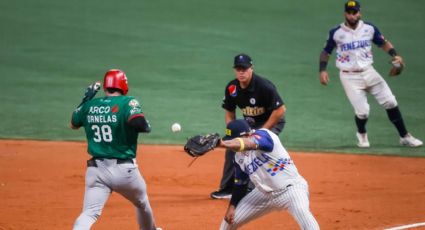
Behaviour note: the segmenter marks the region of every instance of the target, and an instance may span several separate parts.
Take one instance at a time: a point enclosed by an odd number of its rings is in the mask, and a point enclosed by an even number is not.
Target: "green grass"
[[[111,68],[122,68],[129,77],[130,93],[141,101],[145,112],[153,127],[152,133],[140,137],[141,143],[164,144],[182,144],[187,137],[199,133],[224,132],[224,113],[220,106],[225,84],[234,77],[231,69],[233,56],[240,52],[246,52],[254,58],[256,72],[272,80],[276,85],[287,106],[287,124],[280,137],[289,149],[313,151],[347,152],[417,156],[425,156],[425,148],[414,149],[399,147],[396,131],[386,117],[385,111],[370,97],[371,112],[368,130],[372,148],[365,150],[355,148],[355,130],[352,108],[345,96],[332,60],[330,66],[331,84],[325,88],[318,83],[318,57],[329,29],[343,21],[343,1],[277,1],[223,1],[189,0],[173,1],[169,0],[85,1],[45,0],[41,1],[0,1],[0,59],[2,91],[0,117],[0,138],[70,140],[84,140],[83,130],[75,131],[68,128],[70,113],[79,102],[86,86],[96,80],[101,80],[104,72]],[[363,15],[365,20],[373,22],[396,47],[406,61],[407,67],[403,75],[396,78],[385,77],[398,100],[408,129],[420,139],[425,140],[425,122],[423,60],[425,31],[424,4],[418,0],[395,1],[388,0],[384,6],[380,0],[363,2]],[[375,47],[375,67],[383,76],[387,76],[389,56]],[[170,125],[175,122],[181,123],[184,131],[174,134],[170,132]]]

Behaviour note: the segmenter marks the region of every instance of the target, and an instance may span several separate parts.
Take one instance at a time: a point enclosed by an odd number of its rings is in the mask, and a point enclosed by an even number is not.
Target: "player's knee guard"
[[[354,105],[355,111],[355,115],[360,119],[367,119],[369,115],[370,108],[369,104],[365,103],[367,104],[363,104],[355,106]]]
[[[368,113],[364,114],[356,113],[356,116],[360,119],[364,120],[367,119],[369,114]]]
[[[398,106],[398,104],[395,98],[396,97],[394,97],[390,98],[389,100],[387,100],[383,103],[382,104],[382,105],[386,110],[394,108]]]

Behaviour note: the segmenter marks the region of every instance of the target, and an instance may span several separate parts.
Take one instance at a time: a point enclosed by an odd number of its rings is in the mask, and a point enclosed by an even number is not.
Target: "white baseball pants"
[[[74,223],[73,230],[89,230],[101,214],[102,210],[112,191],[119,193],[132,203],[136,207],[137,219],[141,230],[154,230],[156,229],[153,215],[146,191],[146,185],[135,161],[132,163],[117,164],[115,159],[104,159],[100,160],[96,160],[97,167],[87,167],[86,176],[86,180],[84,200],[83,211]]]
[[[386,82],[381,76],[373,67],[369,67],[368,69],[362,72],[346,72],[340,71],[340,79],[346,94],[350,102],[354,109],[357,116],[362,119],[366,119],[369,115],[370,107],[367,100],[367,92],[374,96],[378,103],[386,109],[390,109],[397,106],[397,102],[394,96]]]

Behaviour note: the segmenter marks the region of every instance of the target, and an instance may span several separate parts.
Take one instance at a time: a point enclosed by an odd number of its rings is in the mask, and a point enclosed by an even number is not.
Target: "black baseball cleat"
[[[230,191],[225,189],[220,189],[216,191],[215,191],[210,194],[210,197],[213,199],[230,199],[232,195]]]

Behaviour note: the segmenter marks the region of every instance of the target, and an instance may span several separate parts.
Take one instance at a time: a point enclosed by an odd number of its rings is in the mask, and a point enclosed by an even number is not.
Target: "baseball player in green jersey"
[[[151,128],[142,111],[141,106],[137,100],[130,96],[126,96],[129,89],[125,72],[115,69],[107,71],[104,77],[103,87],[106,97],[92,99],[100,88],[100,83],[96,83],[88,87],[82,102],[72,114],[71,128],[76,129],[84,127],[88,144],[88,153],[93,157],[87,161],[87,168],[85,182],[85,192],[83,210],[75,222],[73,229],[77,230],[90,229],[101,214],[102,210],[112,191],[117,192],[133,203],[136,209],[139,228],[143,230],[160,230],[156,228],[152,210],[148,198],[145,182],[139,170],[135,159],[136,155],[138,132],[150,132]]]

